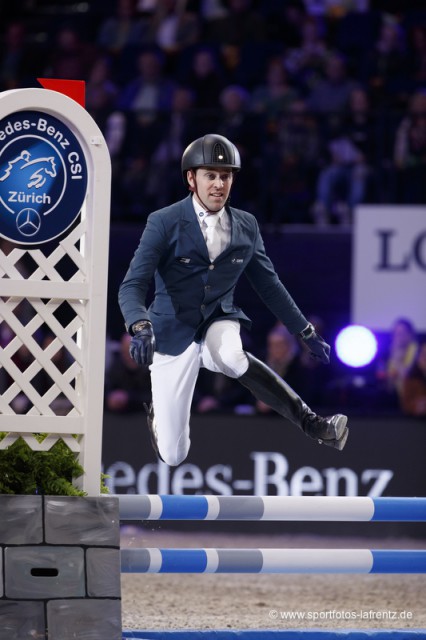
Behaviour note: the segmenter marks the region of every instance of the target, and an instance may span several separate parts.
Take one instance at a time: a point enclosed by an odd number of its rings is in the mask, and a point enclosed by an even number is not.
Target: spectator
[[[215,413],[222,410],[222,406],[224,387],[227,383],[227,378],[222,374],[209,371],[206,369],[201,369],[199,375],[195,388],[192,403],[192,410],[197,413],[202,414]]]
[[[4,33],[0,41],[0,90],[3,91],[25,87],[27,83],[31,82],[45,63],[45,53],[42,47],[36,43],[32,42],[30,47],[31,34],[27,30],[26,26],[22,20],[16,20],[4,25]]]
[[[178,85],[174,91],[172,102],[172,110],[164,119],[163,134],[151,157],[149,165],[149,175],[146,193],[155,201],[157,207],[167,206],[171,201],[184,197],[184,189],[181,172],[181,158],[184,150],[193,138],[205,133],[201,122],[194,111],[194,93],[189,89]]]
[[[408,371],[403,381],[400,396],[402,411],[407,415],[418,417],[426,417],[426,342],[424,339],[420,344],[414,363]]]
[[[243,87],[239,85],[229,85],[224,88],[220,94],[219,99],[221,110],[217,127],[219,128],[218,133],[235,140],[241,154],[246,156],[248,151],[244,154],[244,147],[254,145],[253,151],[257,151],[259,141],[257,133],[253,126],[255,120],[247,113],[250,97],[248,91]]]
[[[348,76],[348,71],[345,59],[339,54],[335,52],[328,58],[325,69],[325,77],[317,83],[307,97],[308,107],[319,117],[325,133],[327,135],[336,130],[341,124],[343,116],[349,104],[351,92],[360,84],[356,80]]]
[[[122,191],[122,178],[124,170],[125,162],[128,152],[128,126],[126,114],[118,110],[113,110],[108,116],[104,124],[103,131],[110,156],[112,168],[111,177],[111,218],[116,219],[123,217],[124,212],[125,192]]]
[[[302,39],[301,43],[296,47],[291,49],[286,53],[285,60],[285,65],[292,79],[295,84],[305,96],[309,94],[323,77],[327,61],[331,53],[322,32],[319,19],[308,15],[304,20],[301,31]]]
[[[305,398],[307,403],[314,407],[319,408],[325,405],[328,388],[332,375],[331,369],[325,372],[318,361],[312,357],[308,350],[296,340],[295,336],[289,333],[287,329],[278,321],[270,330],[267,337],[267,350],[266,361],[269,366],[289,383],[300,394]],[[311,316],[309,320],[318,332],[324,332],[324,321],[318,316]],[[256,402],[256,408],[260,413],[270,413],[271,409],[262,403]]]
[[[260,197],[261,210],[268,212],[266,221],[273,224],[300,223],[311,223],[310,210],[314,196],[314,190],[321,148],[321,142],[316,121],[307,110],[306,102],[297,98],[290,106],[288,112],[282,115],[277,124],[277,136],[269,136],[267,143],[263,149],[263,167],[265,178],[268,182],[268,190],[262,190]]]
[[[368,185],[373,173],[373,168],[375,164],[376,150],[375,140],[376,130],[367,94],[362,88],[354,88],[350,95],[350,110],[342,125],[341,131],[328,142],[329,161],[320,172],[318,177],[316,201],[313,208],[313,216],[316,224],[320,225],[336,222],[340,224],[351,224],[354,208],[365,201]]]
[[[218,413],[255,414],[254,398],[252,394],[245,388],[232,379],[220,373],[212,372],[206,369],[201,369],[197,381],[193,398],[192,409],[198,414]]]
[[[396,170],[397,186],[396,198],[400,203],[415,204],[424,204],[426,200],[426,182],[425,178],[426,164],[426,92],[417,92],[410,99],[408,111],[396,130],[394,149],[394,165]]]
[[[150,374],[148,368],[139,366],[130,358],[129,351],[130,335],[126,333],[121,337],[119,350],[106,372],[105,383],[105,406],[106,410],[116,413],[127,413],[139,411],[143,411],[144,403],[150,404],[151,396]]]
[[[125,111],[134,113],[140,123],[151,125],[156,118],[159,112],[167,111],[171,108],[174,84],[164,73],[164,58],[158,50],[150,49],[141,52],[137,59],[137,76],[124,87],[118,99],[117,108]]]
[[[298,362],[299,346],[296,337],[290,333],[286,327],[278,321],[272,328],[268,334],[267,339],[267,348],[265,362],[270,368],[284,378],[289,385],[295,389],[300,388],[300,370]],[[270,406],[257,399],[256,404],[257,411],[264,414],[273,412]]]
[[[103,129],[107,118],[110,113],[117,99],[119,90],[118,86],[113,80],[111,76],[111,64],[109,58],[102,56],[98,56],[94,62],[90,71],[88,79],[86,83],[86,109],[97,123],[100,128]]]
[[[250,91],[259,82],[264,74],[264,68],[265,60],[270,51],[278,46],[276,42],[270,42],[271,38],[267,38],[267,23],[264,16],[262,3],[255,0],[223,0],[226,11],[224,15],[213,20],[205,21],[202,36],[202,41],[217,49],[219,55],[223,58],[224,66],[229,77],[229,83],[242,84]],[[282,46],[279,42],[278,47],[282,50]]]
[[[138,150],[136,143],[135,148],[124,158],[117,191],[121,194],[120,205],[116,212],[118,217],[127,222],[133,222],[144,223],[153,204],[152,199],[148,194],[152,192],[152,188],[149,184],[149,174],[150,164],[149,159],[151,152],[142,147]]]
[[[115,159],[121,156],[124,146],[126,137],[127,123],[126,117],[123,112],[116,110],[109,114],[104,126],[104,135],[112,161],[114,166]]]
[[[194,108],[199,109],[205,109],[211,113],[219,107],[219,96],[225,85],[218,58],[213,48],[203,46],[194,50],[191,59],[188,70],[183,71],[181,75],[181,83],[191,89],[194,95]]]
[[[399,407],[401,394],[404,380],[409,370],[414,363],[418,348],[418,338],[412,322],[409,319],[401,317],[396,319],[392,327],[390,339],[390,344],[387,352],[378,359],[378,365],[376,371],[376,378],[381,402],[387,407],[395,409]]]
[[[426,24],[415,24],[411,29],[409,33],[409,42],[410,46],[409,51],[409,60],[408,67],[410,70],[410,74],[414,91],[426,88]]]
[[[102,21],[98,30],[97,43],[101,50],[111,55],[115,56],[122,52],[127,46],[139,46],[149,44],[153,44],[154,40],[150,25],[150,20],[148,14],[143,17],[138,13],[138,0],[117,0],[115,14],[109,16]]]
[[[360,71],[360,76],[363,82],[368,86],[372,101],[374,106],[382,106],[387,107],[391,106],[398,107],[404,106],[410,89],[410,72],[406,47],[406,37],[403,29],[395,16],[384,14],[375,46],[367,52],[363,66]]]
[[[292,103],[300,96],[289,80],[288,73],[280,56],[274,56],[268,60],[265,82],[255,87],[252,92],[251,101],[251,109],[255,113],[263,116],[264,121],[267,131],[275,133],[278,120],[282,115],[288,111]]]
[[[126,139],[127,151],[121,178],[124,195],[130,199],[132,210],[132,216],[138,215],[150,207],[150,203],[144,201],[144,182],[151,158],[163,137],[164,117],[170,113],[176,84],[166,76],[164,70],[164,56],[157,50],[147,50],[139,54],[138,61],[139,75],[125,86],[118,99],[116,107],[126,115],[127,133]]]
[[[241,84],[247,89],[246,76],[243,69],[242,54],[240,45],[230,44],[223,44],[220,49],[220,63],[225,85]]]
[[[156,44],[164,53],[168,57],[171,68],[174,69],[174,62],[180,52],[196,44],[200,40],[201,25],[193,5],[185,0],[164,0],[158,3],[153,18]]]
[[[82,39],[77,28],[70,24],[67,24],[60,27],[55,33],[55,40],[52,47],[50,58],[44,71],[44,76],[55,78],[67,79],[87,80],[89,71],[92,67],[97,55],[96,47]]]

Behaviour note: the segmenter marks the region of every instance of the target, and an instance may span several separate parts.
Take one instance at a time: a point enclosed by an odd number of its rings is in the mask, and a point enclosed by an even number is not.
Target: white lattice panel
[[[83,356],[79,337],[84,328],[84,321],[88,299],[88,289],[84,285],[72,295],[79,295],[77,299],[69,298],[70,292],[67,285],[70,281],[83,283],[85,279],[85,263],[74,245],[84,233],[86,224],[84,219],[63,242],[60,247],[49,255],[44,255],[41,250],[29,251],[15,248],[7,255],[0,253],[0,292],[4,293],[3,279],[9,280],[8,285],[16,295],[0,298],[0,316],[1,320],[0,333],[2,340],[0,355],[0,364],[3,369],[3,379],[9,381],[6,386],[3,381],[0,398],[0,411],[3,416],[23,412],[33,415],[51,416],[61,414],[82,416],[81,397],[76,393],[76,382],[83,368]],[[66,268],[71,270],[71,276],[62,273],[57,263],[67,255],[73,263]],[[65,354],[70,363],[66,370],[60,370],[54,362],[59,355]],[[66,299],[68,310],[65,322],[58,319],[57,314]],[[54,340],[44,346],[42,341],[49,332]],[[58,298],[58,283],[62,290],[62,297]],[[26,262],[26,257],[33,268],[32,273]],[[44,384],[40,385],[40,376]]]

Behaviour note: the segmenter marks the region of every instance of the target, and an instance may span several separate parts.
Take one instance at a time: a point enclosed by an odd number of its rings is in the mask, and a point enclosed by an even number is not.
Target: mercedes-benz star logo
[[[29,208],[25,208],[18,213],[16,220],[16,224],[19,231],[23,236],[29,237],[34,235],[40,230],[41,224],[41,220],[40,216],[36,210]]]

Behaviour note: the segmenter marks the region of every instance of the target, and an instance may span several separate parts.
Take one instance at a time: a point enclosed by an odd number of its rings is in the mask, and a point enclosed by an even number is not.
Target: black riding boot
[[[147,418],[147,424],[149,429],[152,447],[153,447],[154,451],[159,459],[164,462],[162,457],[159,452],[155,422],[153,404],[152,402],[148,405],[147,403],[143,403]]]
[[[295,424],[303,430],[305,434],[321,443],[340,450],[345,446],[349,431],[346,426],[347,417],[341,414],[324,418],[314,413],[291,387],[269,367],[251,354],[246,352],[249,362],[248,370],[237,380],[248,388],[256,398],[269,406],[275,411]]]

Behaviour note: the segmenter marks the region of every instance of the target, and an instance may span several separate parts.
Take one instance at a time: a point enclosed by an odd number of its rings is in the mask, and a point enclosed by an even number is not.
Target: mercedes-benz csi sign
[[[72,224],[80,213],[87,192],[87,169],[85,157],[79,142],[71,130],[57,118],[39,111],[19,111],[8,116],[0,121],[0,235],[18,244],[38,244],[47,242],[63,234]]]

